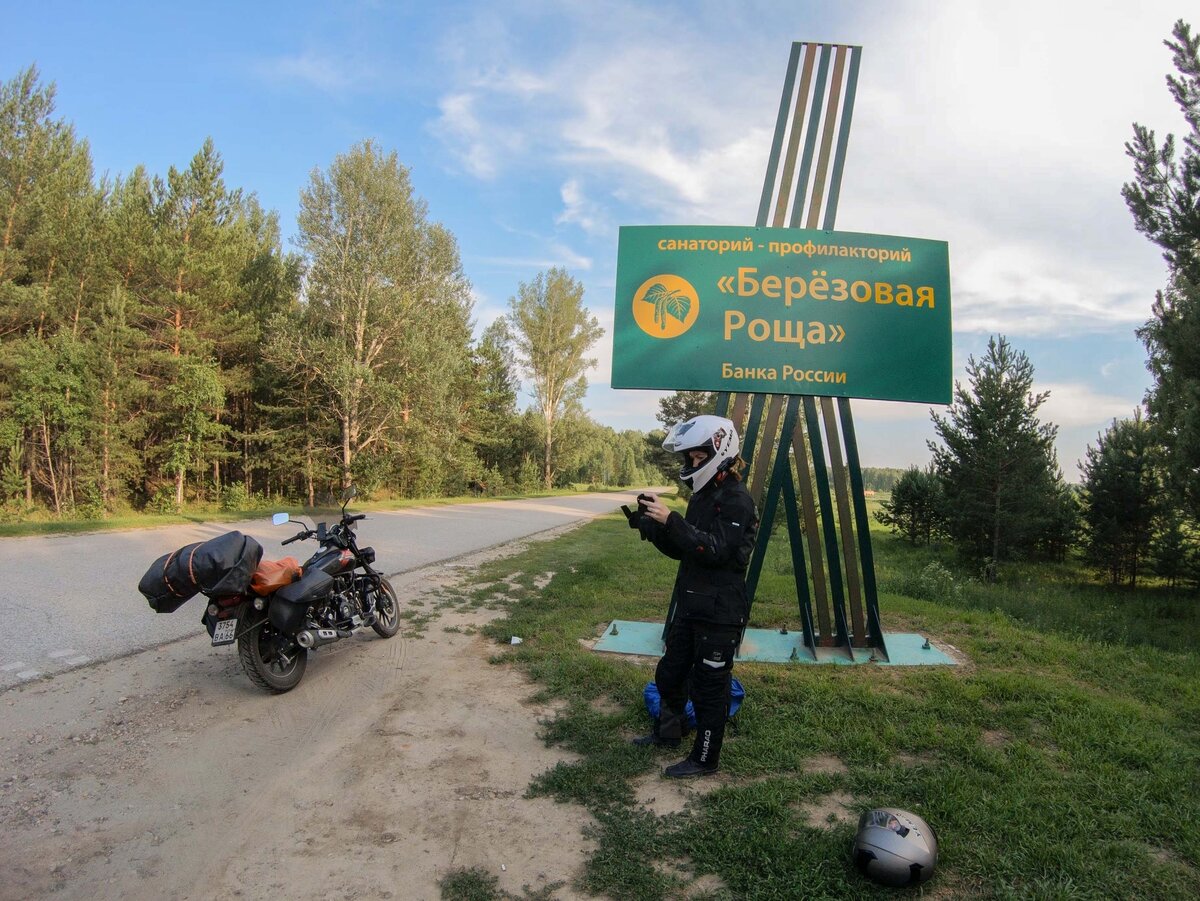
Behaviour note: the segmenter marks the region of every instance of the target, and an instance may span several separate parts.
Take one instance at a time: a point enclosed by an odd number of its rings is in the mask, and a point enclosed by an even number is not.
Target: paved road
[[[273,527],[266,516],[259,520],[65,536],[0,539],[0,690],[31,679],[200,633],[203,597],[193,598],[173,614],[154,614],[135,587],[152,560],[178,547],[236,529],[254,536],[263,546],[267,559],[292,554],[302,559],[316,549],[313,541],[281,548],[280,542],[296,533],[295,525]],[[376,548],[378,566],[391,575],[527,536],[554,527],[612,512],[622,503],[633,503],[637,491],[372,512],[359,526],[360,542]]]

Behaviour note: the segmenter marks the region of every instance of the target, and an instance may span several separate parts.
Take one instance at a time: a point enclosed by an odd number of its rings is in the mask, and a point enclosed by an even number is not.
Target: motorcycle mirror
[[[356,487],[352,485],[342,490],[341,497],[341,501],[343,506],[357,495]]]
[[[288,523],[290,520],[289,514],[285,512],[277,513],[272,516],[272,523],[276,526]]]

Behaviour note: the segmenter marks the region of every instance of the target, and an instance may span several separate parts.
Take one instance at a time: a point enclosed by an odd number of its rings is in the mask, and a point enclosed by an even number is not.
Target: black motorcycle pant
[[[681,721],[689,694],[695,711],[697,727],[690,760],[712,769],[718,765],[728,711],[734,654],[741,634],[741,627],[675,619],[666,638],[665,652],[657,665],[655,678],[661,700],[660,723],[664,730],[677,718]]]

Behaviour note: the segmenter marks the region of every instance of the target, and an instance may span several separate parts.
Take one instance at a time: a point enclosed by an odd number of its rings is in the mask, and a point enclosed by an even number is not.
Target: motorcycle
[[[392,638],[399,630],[399,602],[391,583],[374,567],[375,549],[358,545],[353,524],[366,518],[365,514],[347,514],[346,506],[357,494],[352,486],[341,493],[342,517],[331,525],[321,521],[311,528],[301,521],[302,530],[281,544],[317,538],[318,550],[301,565],[291,556],[278,561],[260,561],[262,549],[255,540],[235,531],[202,544],[190,545],[155,561],[138,586],[156,612],[171,612],[198,591],[210,598],[202,619],[214,647],[236,644],[240,663],[254,685],[273,693],[288,692],[303,679],[309,652],[351,636],[356,631],[369,625],[381,638]],[[271,520],[276,527],[292,521],[287,513],[276,513]]]

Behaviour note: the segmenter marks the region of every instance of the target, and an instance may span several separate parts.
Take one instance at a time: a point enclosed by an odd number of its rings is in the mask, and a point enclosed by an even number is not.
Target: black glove
[[[625,515],[630,528],[639,530],[641,540],[650,540],[649,532],[653,527],[654,522],[646,515],[648,503],[652,502],[653,498],[645,494],[639,494],[637,498],[638,506],[636,511],[631,510],[628,506],[622,504],[621,509]]]

